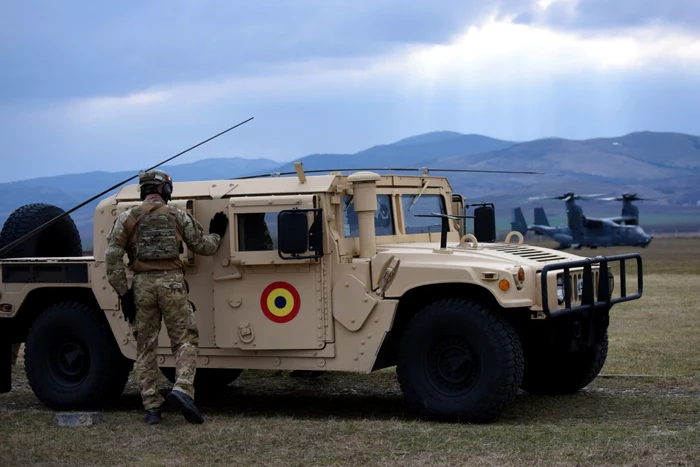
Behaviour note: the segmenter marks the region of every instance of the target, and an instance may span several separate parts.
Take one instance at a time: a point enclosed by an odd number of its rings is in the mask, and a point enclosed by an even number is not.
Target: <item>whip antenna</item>
[[[137,174],[120,182],[65,212],[41,225],[32,231],[19,238],[0,249],[0,257],[7,252],[21,243],[45,229],[59,220],[109,192],[138,177]],[[149,171],[154,169],[222,135],[252,120],[255,117],[251,117],[191,147],[145,170]]]

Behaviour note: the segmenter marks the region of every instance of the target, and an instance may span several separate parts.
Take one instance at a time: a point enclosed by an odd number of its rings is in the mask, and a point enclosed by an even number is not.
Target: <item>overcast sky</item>
[[[136,170],[155,163],[250,116],[256,120],[182,157],[182,163],[208,157],[261,157],[285,161],[318,152],[352,152],[424,132],[449,130],[517,140],[556,136],[574,138],[619,135],[639,130],[672,131],[700,134],[700,0],[507,0],[491,2],[456,0],[360,0],[216,1],[154,0],[143,2],[99,2],[84,0],[0,1],[0,181],[93,170]]]

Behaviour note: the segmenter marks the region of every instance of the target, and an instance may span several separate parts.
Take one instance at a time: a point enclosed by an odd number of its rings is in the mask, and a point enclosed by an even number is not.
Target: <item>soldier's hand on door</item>
[[[210,234],[215,233],[222,237],[223,237],[225,233],[228,226],[228,218],[225,213],[220,211],[215,214],[210,222],[209,232]]]

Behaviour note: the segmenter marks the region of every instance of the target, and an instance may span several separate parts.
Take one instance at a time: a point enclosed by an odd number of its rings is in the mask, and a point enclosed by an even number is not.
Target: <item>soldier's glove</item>
[[[125,318],[128,322],[133,323],[135,319],[136,315],[136,311],[134,293],[133,289],[129,289],[125,294],[120,296],[120,300],[121,308]]]
[[[228,219],[227,215],[223,212],[217,212],[210,221],[209,234],[215,233],[222,237],[223,237],[225,233],[228,226]]]

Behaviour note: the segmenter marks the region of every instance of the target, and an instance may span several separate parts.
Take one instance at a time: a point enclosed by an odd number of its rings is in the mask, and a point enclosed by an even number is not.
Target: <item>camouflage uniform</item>
[[[176,380],[173,389],[181,391],[194,400],[193,386],[196,369],[196,359],[198,348],[198,331],[184,278],[183,265],[179,257],[173,259],[172,242],[173,238],[172,226],[177,230],[177,244],[181,238],[195,254],[210,256],[218,250],[221,238],[216,232],[205,236],[202,226],[189,214],[173,206],[168,206],[158,199],[146,199],[142,205],[122,213],[116,220],[108,238],[108,244],[105,255],[107,278],[120,297],[129,291],[123,258],[126,252],[130,266],[134,271],[133,285],[136,309],[135,329],[137,344],[137,359],[135,365],[144,406],[146,410],[160,406],[164,401],[157,389],[158,368],[156,360],[157,341],[162,318],[171,341],[171,349],[176,361]],[[149,232],[151,236],[141,235],[141,230]],[[157,259],[142,260],[143,256]]]
[[[19,343],[13,343],[11,347],[11,363],[12,365],[16,365],[21,344]]]

